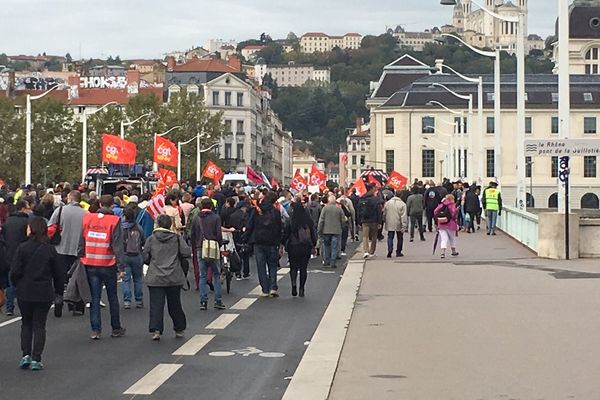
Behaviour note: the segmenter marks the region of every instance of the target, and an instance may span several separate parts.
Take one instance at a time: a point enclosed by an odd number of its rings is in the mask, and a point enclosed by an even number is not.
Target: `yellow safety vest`
[[[500,191],[496,188],[490,188],[492,187],[485,189],[484,193],[486,206],[486,210],[497,211],[499,210],[499,203],[498,198],[499,200]]]

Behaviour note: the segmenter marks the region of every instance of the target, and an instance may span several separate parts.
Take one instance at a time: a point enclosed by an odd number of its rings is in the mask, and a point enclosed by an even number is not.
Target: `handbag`
[[[177,238],[178,244],[178,251],[177,256],[184,274],[187,288],[185,286],[182,290],[186,291],[190,289],[190,284],[187,278],[190,267],[189,262],[189,260],[181,255],[180,246],[180,242],[181,238],[179,237]]]
[[[58,220],[57,224],[55,224],[51,225],[48,229],[49,233],[49,243],[55,246],[61,243],[62,235],[61,218],[63,206],[60,206],[58,216]]]
[[[220,260],[220,253],[219,244],[217,241],[204,239],[202,242],[202,259],[211,261]]]

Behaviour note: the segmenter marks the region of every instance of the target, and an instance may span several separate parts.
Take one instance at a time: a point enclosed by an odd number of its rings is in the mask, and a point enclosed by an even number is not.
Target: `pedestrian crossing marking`
[[[158,365],[123,393],[125,394],[134,395],[151,395],[156,390],[174,374],[184,365],[182,364],[158,364]]]
[[[252,304],[258,300],[255,298],[242,298],[235,304],[229,309],[232,310],[245,310],[249,308]]]
[[[240,314],[223,314],[220,316],[211,323],[207,325],[205,329],[224,329],[236,319],[239,315]]]
[[[171,355],[178,356],[194,356],[206,345],[216,336],[214,335],[195,335],[184,344]]]

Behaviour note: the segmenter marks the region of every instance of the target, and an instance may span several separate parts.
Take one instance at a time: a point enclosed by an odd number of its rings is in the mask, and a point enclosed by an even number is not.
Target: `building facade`
[[[346,182],[339,182],[344,185],[348,186],[355,182],[364,169],[368,168],[370,164],[370,126],[364,123],[361,119],[358,119],[356,128],[352,129],[346,139],[346,150],[347,158],[345,167],[346,169]]]
[[[425,44],[434,44],[442,38],[440,28],[434,27],[433,29],[422,32],[406,32],[402,26],[398,25],[395,29],[388,29],[388,33],[394,36],[398,40],[398,45],[404,48],[409,48],[415,51],[423,51]]]
[[[308,149],[304,150],[294,149],[292,156],[293,160],[292,164],[292,168],[294,172],[299,171],[302,176],[309,181],[310,172],[311,172],[313,165],[322,170],[326,169],[324,163],[316,158],[314,154]]]
[[[261,86],[264,78],[269,73],[279,87],[297,87],[302,86],[308,82],[313,82],[323,84],[330,82],[330,70],[327,68],[317,68],[308,64],[296,64],[293,62],[281,65],[276,64],[268,65],[262,59],[258,59],[254,68],[255,72],[254,77]]]
[[[357,33],[348,33],[342,36],[331,36],[321,32],[310,32],[300,36],[300,46],[302,54],[303,53],[328,52],[333,50],[336,47],[343,49],[356,49],[360,48],[362,40],[362,35]]]

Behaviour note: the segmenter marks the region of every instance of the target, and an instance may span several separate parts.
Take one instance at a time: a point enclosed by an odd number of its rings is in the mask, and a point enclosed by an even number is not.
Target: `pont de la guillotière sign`
[[[534,139],[525,141],[525,156],[555,156],[559,157],[566,156],[589,156],[600,155],[600,139]]]

